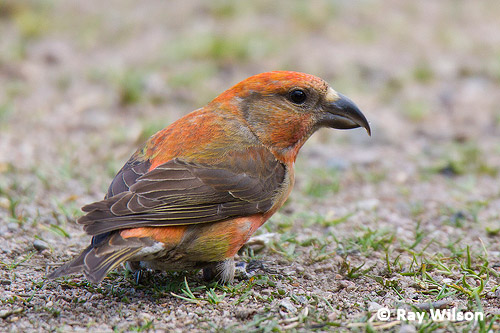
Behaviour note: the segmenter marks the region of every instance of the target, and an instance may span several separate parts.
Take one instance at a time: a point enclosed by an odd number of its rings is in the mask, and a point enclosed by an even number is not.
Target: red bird
[[[303,73],[284,71],[274,71],[253,76],[237,84],[217,97],[206,106],[190,113],[154,135],[134,154],[113,179],[105,199],[82,207],[86,214],[77,221],[92,238],[92,243],[77,257],[50,274],[49,279],[82,271],[90,282],[99,282],[120,263],[127,262],[132,269],[186,270],[203,268],[205,276],[217,277],[224,282],[232,281],[235,269],[234,256],[256,230],[262,225],[284,204],[294,184],[294,164],[299,150],[305,142],[319,127],[346,129],[364,127],[370,135],[370,127],[365,117],[351,100],[335,91],[323,79]]]

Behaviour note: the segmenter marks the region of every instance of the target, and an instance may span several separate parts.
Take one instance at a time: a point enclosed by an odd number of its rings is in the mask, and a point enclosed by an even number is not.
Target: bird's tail
[[[55,270],[46,277],[52,279],[80,272],[84,272],[85,276],[90,282],[97,283],[101,282],[107,274],[121,263],[133,257],[144,245],[137,239],[134,240],[130,239],[125,240],[115,233],[114,237],[109,237],[98,245],[94,244],[89,245],[86,249],[81,252],[79,256]],[[115,241],[119,238],[118,242]]]

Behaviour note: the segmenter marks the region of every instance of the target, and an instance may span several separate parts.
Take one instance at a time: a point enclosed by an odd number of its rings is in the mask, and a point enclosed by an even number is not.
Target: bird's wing
[[[108,189],[105,199],[110,198],[120,193],[124,192],[129,191],[130,187],[137,181],[137,179],[147,173],[151,165],[150,160],[143,158],[143,150],[138,150],[127,162],[117,174],[112,181]]]
[[[117,174],[122,179],[116,184],[125,184],[129,189],[103,200],[86,206],[82,208],[87,214],[79,219],[78,223],[83,224],[87,234],[96,235],[115,230],[138,227],[184,225],[221,221],[233,217],[238,217],[267,212],[273,205],[285,178],[285,166],[274,158],[272,154],[266,150],[256,153],[227,156],[225,161],[214,166],[184,162],[180,159],[173,159],[138,177],[131,184],[124,174]]]

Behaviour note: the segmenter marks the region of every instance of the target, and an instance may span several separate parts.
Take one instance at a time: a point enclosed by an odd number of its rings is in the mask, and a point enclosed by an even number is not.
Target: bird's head
[[[337,92],[323,80],[315,76],[302,73],[286,71],[275,71],[255,75],[239,83],[216,98],[213,102],[219,104],[226,104],[239,118],[243,118],[248,127],[259,139],[266,146],[280,159],[294,161],[299,149],[305,142],[318,128],[327,127],[338,129],[348,129],[363,127],[370,135],[370,127],[366,118],[354,103],[348,98]]]

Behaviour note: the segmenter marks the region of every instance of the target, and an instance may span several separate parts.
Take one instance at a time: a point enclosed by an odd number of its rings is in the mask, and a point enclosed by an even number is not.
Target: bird
[[[370,124],[355,103],[335,90],[324,80],[314,75],[290,71],[271,71],[252,76],[231,87],[203,107],[189,113],[150,137],[145,144],[134,153],[112,180],[104,199],[81,207],[85,215],[76,220],[92,238],[90,245],[73,259],[48,275],[49,279],[82,272],[89,282],[99,283],[122,262],[133,271],[153,270],[170,271],[185,271],[202,269],[204,277],[227,283],[233,282],[235,271],[235,255],[255,231],[265,223],[287,200],[295,181],[294,166],[299,150],[313,133],[320,128],[349,129],[362,127],[371,135]]]

